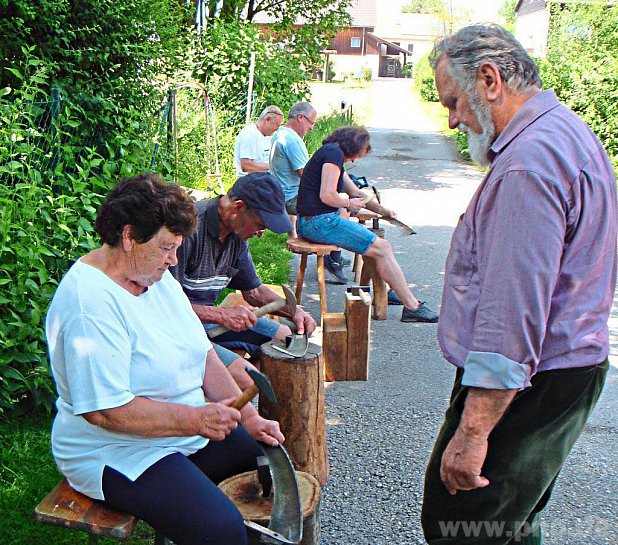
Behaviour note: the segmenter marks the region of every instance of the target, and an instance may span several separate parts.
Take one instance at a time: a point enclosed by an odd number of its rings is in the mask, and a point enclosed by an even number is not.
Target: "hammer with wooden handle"
[[[236,399],[232,405],[233,408],[240,410],[249,402],[253,399],[258,392],[263,392],[272,403],[276,403],[276,397],[269,379],[263,374],[256,370],[246,366],[245,370],[249,375],[253,381],[253,384],[248,388]]]
[[[254,311],[255,316],[259,317],[271,313],[275,312],[286,306],[290,307],[290,312],[294,315],[296,311],[296,306],[297,302],[294,294],[288,286],[282,284],[282,288],[284,293],[285,299],[280,299],[267,304]],[[219,325],[208,330],[207,334],[209,338],[213,339],[231,330],[221,325]]]

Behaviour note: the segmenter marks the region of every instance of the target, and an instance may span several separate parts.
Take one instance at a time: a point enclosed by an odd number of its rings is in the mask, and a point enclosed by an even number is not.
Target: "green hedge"
[[[574,4],[551,4],[551,23],[546,58],[539,60],[540,71],[544,86],[553,88],[562,102],[580,115],[597,135],[612,159],[616,171],[618,168],[618,5],[608,6],[597,4],[572,3]]]
[[[438,93],[435,84],[434,75],[428,60],[429,56],[429,53],[419,59],[414,68],[414,79],[415,85],[419,91],[423,99],[430,102],[438,102],[439,100]]]

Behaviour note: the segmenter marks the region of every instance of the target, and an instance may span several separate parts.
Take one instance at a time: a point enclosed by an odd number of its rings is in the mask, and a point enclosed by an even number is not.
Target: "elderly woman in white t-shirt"
[[[133,513],[179,545],[209,543],[246,544],[246,534],[240,513],[217,487],[217,483],[229,476],[256,468],[256,457],[263,453],[255,439],[274,446],[284,440],[277,422],[262,419],[250,403],[239,412],[230,405],[241,392],[215,353],[179,284],[166,269],[176,263],[176,248],[196,226],[195,206],[180,187],[165,183],[157,174],[145,174],[121,181],[99,210],[95,226],[104,244],[75,262],[59,285],[47,315],[46,330],[52,370],[58,389],[57,413],[52,432],[52,451],[60,470],[76,490],[124,511]]]

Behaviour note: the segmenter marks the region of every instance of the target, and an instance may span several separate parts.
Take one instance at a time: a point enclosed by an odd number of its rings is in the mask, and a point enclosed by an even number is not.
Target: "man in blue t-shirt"
[[[289,238],[296,238],[296,202],[300,180],[305,166],[309,159],[308,151],[303,139],[316,123],[317,112],[309,102],[297,102],[290,109],[287,122],[276,131],[272,137],[270,155],[270,171],[273,176],[282,186],[285,200],[286,208],[293,226],[292,230],[289,234]]]
[[[296,207],[298,191],[304,168],[309,159],[308,151],[303,139],[316,123],[317,113],[314,107],[308,102],[297,102],[290,109],[287,122],[274,133],[271,140],[270,161],[270,173],[281,185],[283,189],[286,209],[293,227],[288,234],[288,238],[296,238],[296,220],[297,212]],[[342,260],[341,251],[333,252],[325,260],[325,267],[334,281],[341,284],[347,283],[347,279],[342,271],[343,266],[351,264],[348,260]]]

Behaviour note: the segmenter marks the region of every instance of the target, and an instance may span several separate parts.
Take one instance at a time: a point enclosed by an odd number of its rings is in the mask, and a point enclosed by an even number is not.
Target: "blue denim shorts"
[[[299,217],[297,224],[297,232],[304,238],[310,241],[319,243],[336,245],[354,253],[365,254],[377,237],[375,234],[362,225],[340,217],[338,212],[317,215],[309,218]]]
[[[241,357],[231,349],[244,349],[251,357],[259,355],[261,345],[272,340],[277,332],[280,324],[273,320],[266,318],[260,317],[253,328],[238,332],[230,331],[223,333],[212,340],[214,350],[227,368],[234,360]],[[203,324],[206,332],[217,324]]]

